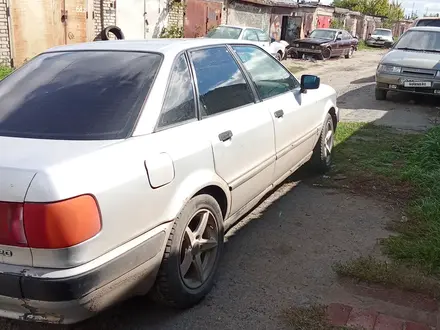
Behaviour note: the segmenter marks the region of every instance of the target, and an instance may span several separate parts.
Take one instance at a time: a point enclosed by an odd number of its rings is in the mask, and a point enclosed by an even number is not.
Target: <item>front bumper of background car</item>
[[[419,78],[413,77],[397,74],[393,74],[381,72],[376,72],[376,88],[386,90],[409,93],[427,95],[433,95],[440,96],[440,79],[430,78]],[[405,82],[424,83],[429,83],[431,86],[421,86],[415,87],[411,86],[405,86]]]

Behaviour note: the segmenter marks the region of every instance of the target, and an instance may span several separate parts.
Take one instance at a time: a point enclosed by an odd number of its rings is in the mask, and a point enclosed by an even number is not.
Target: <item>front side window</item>
[[[207,38],[224,39],[238,39],[243,29],[239,28],[226,26],[218,26],[209,32],[206,36]]]
[[[343,31],[342,38],[344,40],[349,40],[353,37],[346,31]]]
[[[166,94],[161,115],[159,119],[158,126],[159,128],[184,122],[196,118],[196,112],[193,87],[189,69],[184,55],[182,54],[177,59],[173,67],[169,84]]]
[[[254,97],[239,67],[225,46],[197,50],[190,52],[190,58],[193,63],[196,77],[200,101],[201,105],[202,117],[213,115],[232,109],[246,105],[254,102]]]
[[[309,37],[310,38],[315,39],[319,39],[334,40],[336,36],[336,31],[330,30],[321,29],[317,29],[313,31],[312,31]]]
[[[276,60],[271,56],[256,47],[244,45],[242,46],[232,46],[232,47],[242,61],[245,68],[249,73],[254,83],[261,98],[265,99],[285,93],[299,87],[298,81]]]
[[[243,34],[243,39],[245,40],[254,41],[258,41],[258,37],[255,31],[250,29],[246,29]]]
[[[395,46],[395,49],[397,49],[423,51],[440,52],[440,32],[430,31],[425,31],[409,30],[403,34]]]
[[[3,80],[0,84],[0,136],[46,139],[81,140],[125,139],[131,134],[145,100],[151,88],[162,61],[162,56],[154,53],[120,51],[76,51],[74,52],[60,52],[43,54],[32,60]]]

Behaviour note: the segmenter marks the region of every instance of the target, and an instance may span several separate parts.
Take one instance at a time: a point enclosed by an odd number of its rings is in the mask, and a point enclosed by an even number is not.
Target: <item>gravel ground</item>
[[[283,310],[295,305],[333,301],[341,295],[340,285],[331,267],[336,262],[371,253],[375,250],[377,239],[388,235],[384,228],[386,223],[397,215],[384,203],[362,197],[314,187],[301,182],[301,174],[285,182],[249,215],[228,232],[225,254],[220,269],[218,281],[211,293],[201,304],[190,310],[178,312],[156,306],[144,298],[136,298],[117,306],[86,322],[73,328],[79,330],[116,329],[149,329],[166,330],[201,329],[219,330],[232,329],[287,329],[281,317]],[[374,100],[373,74],[381,56],[381,52],[358,52],[353,59],[330,60],[324,63],[299,62],[307,69],[303,73],[320,74],[323,82],[332,85],[338,92],[343,121],[370,121],[397,126],[404,129],[424,129],[432,125],[431,118],[436,115],[432,104],[412,105],[405,96],[395,95],[390,101],[378,102]],[[62,327],[33,325],[14,321],[0,320],[0,329],[10,330],[15,329],[62,329]]]

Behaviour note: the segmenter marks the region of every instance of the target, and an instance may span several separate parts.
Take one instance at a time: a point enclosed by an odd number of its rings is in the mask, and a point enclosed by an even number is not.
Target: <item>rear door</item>
[[[252,80],[262,104],[274,121],[276,158],[274,181],[282,177],[296,166],[300,164],[309,156],[316,142],[318,133],[317,128],[321,126],[323,104],[321,106],[319,93],[310,93],[304,94],[300,93],[300,84],[290,73],[286,68],[275,59],[257,47],[250,45],[232,45],[232,48],[243,63]]]
[[[230,187],[232,202],[230,213],[233,214],[271,185],[275,164],[275,140],[273,122],[270,114],[262,103],[256,103],[254,91],[228,48],[224,45],[191,50],[189,54],[195,75],[203,136],[209,137],[212,147],[216,172]]]

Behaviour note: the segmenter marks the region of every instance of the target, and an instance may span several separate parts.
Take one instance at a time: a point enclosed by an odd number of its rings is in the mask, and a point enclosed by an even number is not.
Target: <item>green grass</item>
[[[395,222],[389,225],[397,234],[383,240],[384,251],[397,266],[404,265],[419,269],[425,274],[437,277],[440,273],[440,127],[433,128],[425,134],[414,134],[398,132],[390,128],[373,126],[368,124],[346,123],[341,123],[336,136],[335,159],[335,169],[333,174],[341,174],[347,177],[344,184],[354,190],[369,194],[382,199],[392,200],[400,203],[409,220]],[[355,275],[362,279],[372,281],[371,277],[376,277],[378,282],[385,281],[380,273],[389,272],[386,281],[406,287],[410,285],[403,285],[404,279],[392,279],[400,274],[391,267],[371,274],[365,274],[368,267],[360,267],[363,263],[361,258],[356,267],[351,268],[357,261],[345,265],[345,269],[352,269],[343,273]],[[352,271],[356,268],[363,271]]]
[[[8,67],[1,67],[0,65],[0,80],[4,79],[6,77],[11,73],[12,73],[13,69],[12,69]]]
[[[282,317],[292,330],[339,330],[350,329],[352,328],[344,327],[332,326],[329,322],[327,318],[326,310],[326,306],[320,305],[315,305],[307,307],[301,307],[289,309],[284,311]]]
[[[436,279],[426,275],[418,269],[391,262],[380,261],[372,257],[361,257],[346,263],[338,263],[333,267],[338,275],[346,277],[352,277],[368,283],[391,285],[409,291],[413,291],[425,294],[434,298],[440,298],[440,282]]]
[[[358,50],[370,50],[372,51],[383,50],[383,48],[377,47],[371,47],[366,44],[364,40],[359,40],[358,46]]]

